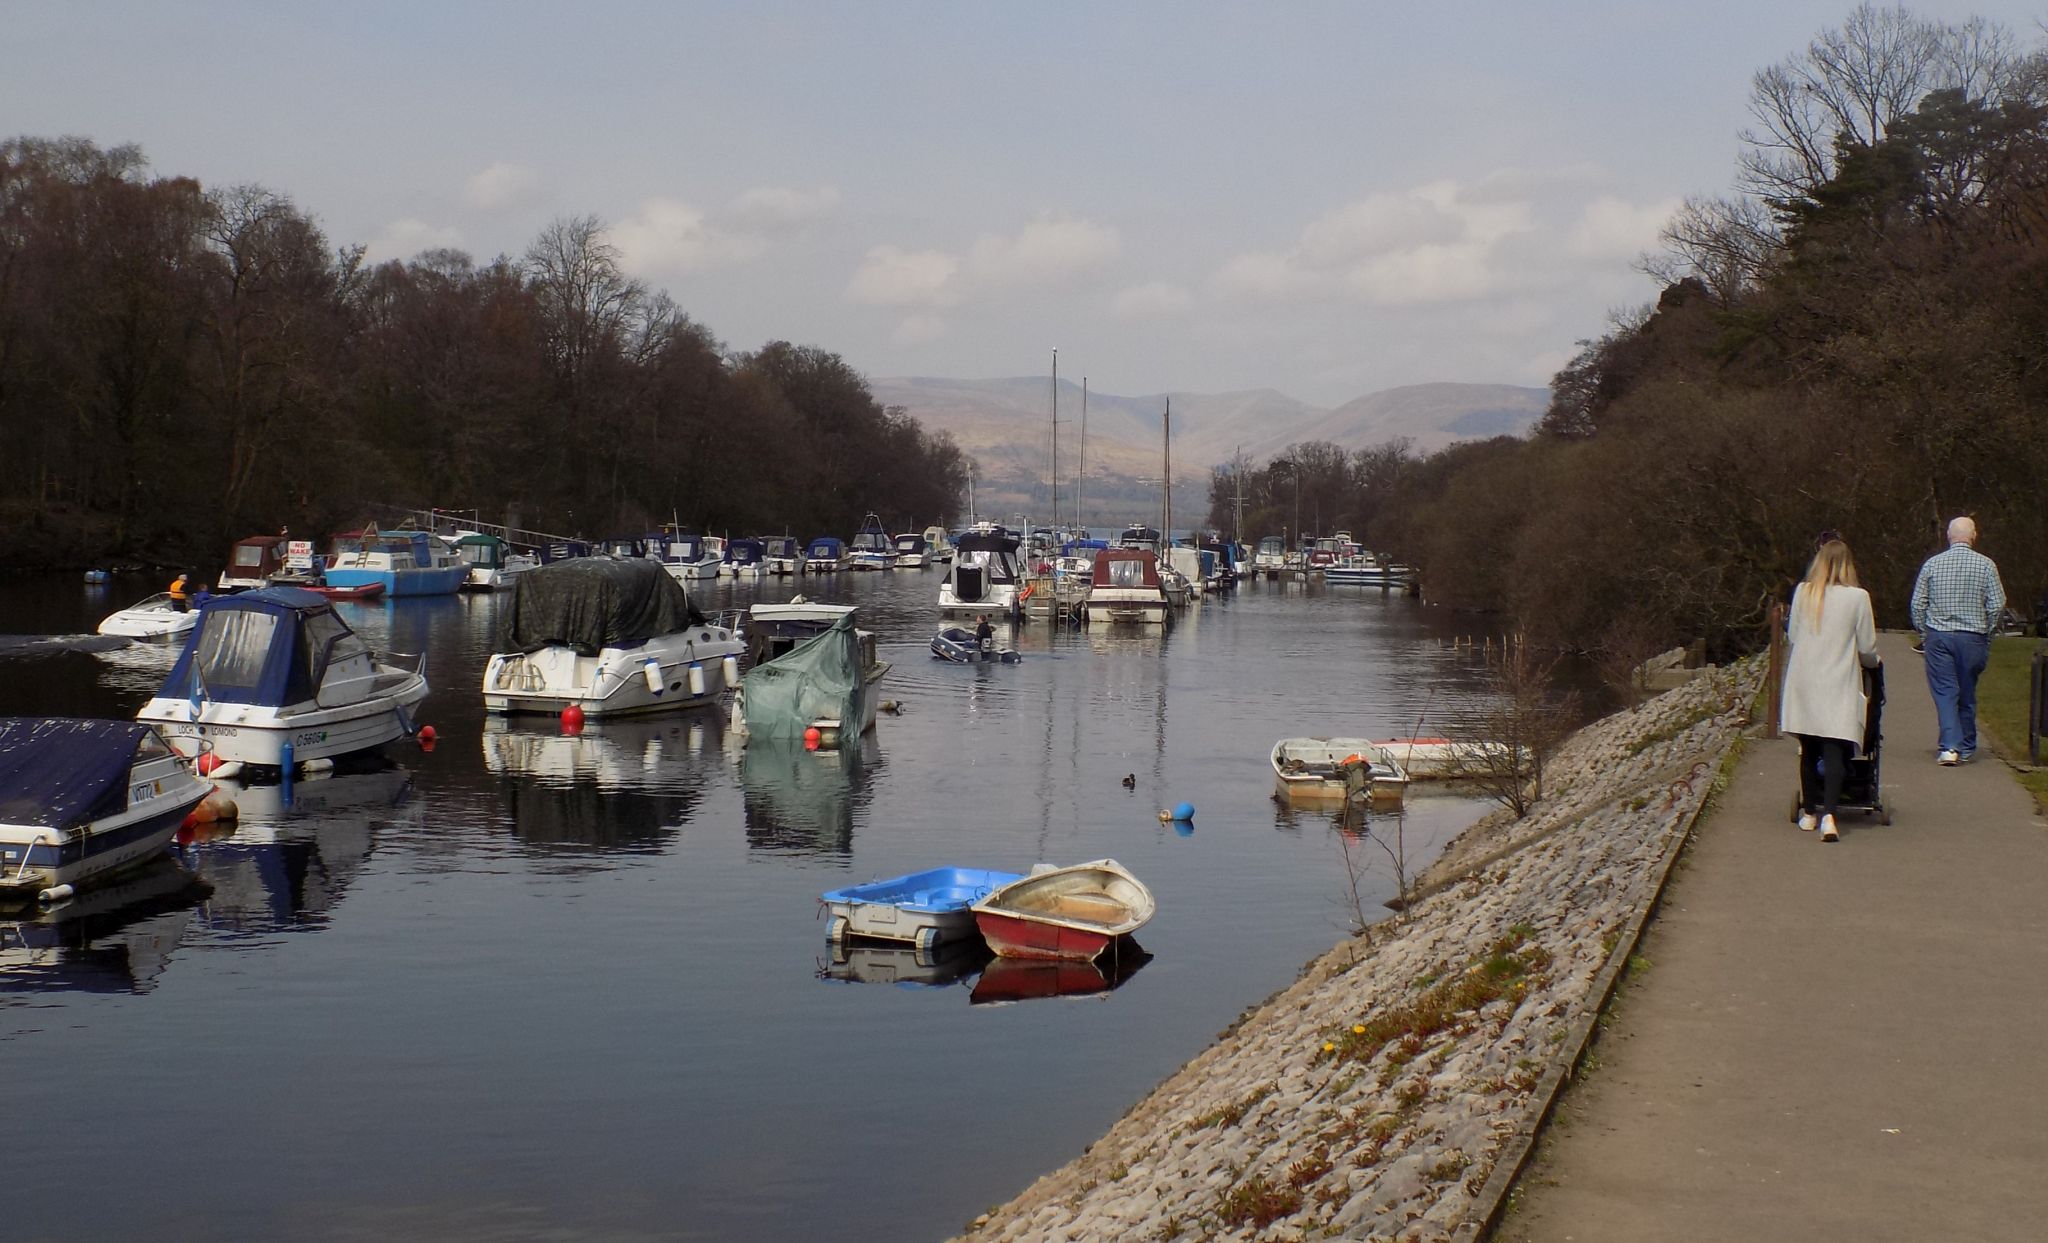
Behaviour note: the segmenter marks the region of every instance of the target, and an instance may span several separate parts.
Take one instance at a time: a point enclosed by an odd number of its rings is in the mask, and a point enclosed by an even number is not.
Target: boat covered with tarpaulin
[[[210,784],[197,779],[154,729],[136,722],[62,718],[0,718],[0,895],[43,893],[147,861],[161,852],[185,818],[210,790]]]
[[[814,728],[824,746],[872,729],[877,709],[877,683],[890,666],[876,660],[873,634],[856,629],[854,607],[793,603],[786,605],[756,605],[750,612],[749,641],[763,645],[754,665],[746,673],[734,701],[732,722],[735,730],[750,737],[803,738]],[[804,637],[780,652],[773,640],[776,631],[797,628]],[[783,616],[799,609],[816,616]]]

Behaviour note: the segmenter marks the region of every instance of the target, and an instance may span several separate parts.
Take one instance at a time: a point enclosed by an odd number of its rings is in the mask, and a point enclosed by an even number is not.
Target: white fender
[[[739,662],[737,656],[729,654],[722,659],[721,670],[724,685],[727,689],[738,686],[740,679]]]
[[[645,662],[643,666],[643,675],[650,691],[658,696],[664,689],[664,679],[659,661],[651,656]]]
[[[706,691],[706,679],[702,663],[693,661],[688,667],[687,682],[689,693],[694,697],[702,697]]]

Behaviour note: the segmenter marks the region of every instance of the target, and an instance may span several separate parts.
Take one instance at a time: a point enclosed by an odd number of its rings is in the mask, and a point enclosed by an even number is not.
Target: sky
[[[1062,375],[1119,394],[1273,389],[1325,406],[1396,385],[1437,381],[1541,385],[1588,339],[1657,292],[1636,264],[1683,197],[1731,187],[1751,76],[1847,18],[1848,0],[1741,0],[1710,6],[1607,0],[1296,3],[655,3],[441,0],[343,3],[13,0],[0,13],[0,133],[140,144],[155,171],[222,187],[254,182],[292,197],[338,245],[363,244],[378,261],[441,246],[516,258],[552,218],[593,214],[606,223],[628,269],[738,351],[780,338],[830,349],[869,376],[1043,375],[1057,347]],[[2038,43],[2036,12],[2001,1],[1911,6],[1925,18],[1989,17]]]

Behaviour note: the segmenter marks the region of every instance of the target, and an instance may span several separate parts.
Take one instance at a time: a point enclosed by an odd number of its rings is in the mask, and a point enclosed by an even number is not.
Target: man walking
[[[1950,767],[1970,758],[1976,749],[1976,686],[1988,660],[1989,643],[2005,605],[2005,594],[1994,562],[1973,549],[1979,533],[1970,517],[1957,517],[1947,526],[1949,549],[1926,560],[1918,574],[1911,601],[1911,623],[1923,636],[1926,675],[1939,719],[1938,763]]]

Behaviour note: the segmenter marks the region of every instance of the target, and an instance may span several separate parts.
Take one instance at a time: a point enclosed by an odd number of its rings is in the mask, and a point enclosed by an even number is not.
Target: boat
[[[104,569],[93,568],[83,571],[83,581],[89,585],[106,585],[110,580],[110,572]]]
[[[954,544],[951,534],[942,526],[934,525],[926,528],[922,534],[928,546],[928,559],[934,563],[949,563],[953,558]]]
[[[1107,542],[1082,536],[1068,541],[1051,563],[1051,572],[1056,584],[1075,584],[1085,586],[1092,583],[1093,569],[1097,555],[1109,546]]]
[[[1276,577],[1289,566],[1284,537],[1275,535],[1261,537],[1252,561],[1253,571],[1270,579]]]
[[[1125,529],[1120,535],[1117,541],[1117,546],[1123,548],[1141,549],[1158,553],[1162,545],[1161,533],[1156,529],[1143,524],[1133,524]]]
[[[749,609],[745,628],[748,668],[733,698],[731,725],[742,736],[808,740],[815,729],[820,747],[838,746],[873,729],[879,704],[878,683],[891,666],[878,660],[874,633],[856,628],[855,606],[806,602],[800,597],[785,604],[758,603]]]
[[[1412,780],[1454,780],[1467,777],[1484,777],[1508,772],[1511,752],[1506,743],[1472,740],[1455,740],[1438,737],[1403,737],[1373,740],[1372,745],[1391,758]],[[1523,764],[1528,763],[1527,748],[1518,748]]]
[[[820,536],[811,540],[804,550],[802,568],[805,573],[810,574],[837,572],[848,567],[849,559],[844,542],[836,537]]]
[[[956,543],[954,558],[938,595],[941,614],[1018,614],[1022,567],[1018,557],[1020,537],[1000,526],[986,521],[963,533]]]
[[[415,732],[410,713],[429,693],[422,657],[373,652],[321,596],[298,588],[273,586],[206,601],[198,623],[161,687],[137,714],[137,721],[157,727],[172,748],[191,760],[209,752],[219,760],[270,769],[330,759],[370,749]]]
[[[358,587],[374,581],[382,584],[387,598],[454,594],[470,577],[470,564],[443,541],[424,531],[395,530],[370,532],[338,539],[324,574],[325,584],[335,587]]]
[[[723,559],[718,568],[718,575],[735,578],[760,578],[765,570],[765,546],[762,540],[745,538],[734,538],[727,542]]]
[[[875,514],[869,513],[848,547],[849,568],[856,570],[883,570],[895,568],[896,554],[891,538]]]
[[[1087,961],[1067,959],[1040,960],[998,957],[988,962],[970,991],[971,1005],[999,1004],[1059,997],[1092,997],[1117,989],[1153,957],[1133,942],[1118,947],[1115,953]]]
[[[691,532],[676,532],[665,537],[657,546],[659,560],[671,575],[682,582],[713,580],[719,576],[724,560],[723,550],[715,552],[710,548],[706,537]]]
[[[800,574],[805,566],[802,546],[791,535],[773,536],[766,535],[758,537],[763,547],[763,563],[766,574],[773,576],[788,576]]]
[[[1289,802],[1346,802],[1363,793],[1375,804],[1400,804],[1409,780],[1407,772],[1382,747],[1366,739],[1334,737],[1297,737],[1278,740],[1269,754],[1279,796]]]
[[[593,555],[593,550],[587,542],[576,539],[557,539],[549,542],[540,548],[540,560],[543,565],[563,560],[586,558]]]
[[[187,816],[210,792],[212,784],[198,780],[155,728],[135,722],[55,718],[0,718],[0,897],[38,897],[55,902],[69,896],[70,888],[149,860],[161,853]]]
[[[1204,594],[1207,576],[1201,551],[1197,548],[1181,545],[1173,545],[1162,553],[1163,568],[1169,568],[1185,582],[1189,597],[1198,599]]]
[[[378,600],[385,595],[384,583],[372,581],[353,587],[338,587],[320,581],[306,584],[303,589],[335,602],[362,602]]]
[[[997,955],[1011,958],[1092,960],[1148,922],[1157,909],[1152,893],[1126,869],[1111,858],[1060,868],[1041,867],[971,904],[979,930]]]
[[[894,543],[894,568],[923,569],[932,561],[930,545],[924,536],[916,533],[906,533],[896,536]]]
[[[1140,546],[1102,549],[1095,558],[1089,592],[1083,605],[1085,620],[1091,624],[1132,623],[1146,625],[1165,625],[1169,614],[1169,601],[1161,574],[1162,567],[1155,553]]]
[[[941,629],[934,637],[930,644],[934,657],[956,663],[981,663],[986,662],[1017,663],[1021,658],[1016,651],[1008,649],[983,653],[975,633],[962,627],[949,626]]]
[[[267,585],[272,576],[285,570],[288,540],[285,535],[257,535],[238,540],[231,546],[226,566],[217,578],[217,590],[231,592],[256,589]]]
[[[455,552],[468,568],[465,578],[459,585],[462,591],[493,591],[510,588],[518,576],[538,567],[541,559],[535,554],[517,552],[507,541],[497,536],[473,531],[461,533],[455,541]]]
[[[509,604],[499,612],[495,649],[484,670],[481,684],[486,712],[558,714],[573,705],[588,719],[702,706],[738,682],[738,657],[745,649],[727,619],[711,620],[699,613],[678,581],[660,564],[648,558],[591,557],[552,563],[520,577]]]
[[[168,592],[151,596],[133,605],[110,614],[98,624],[97,634],[122,637],[143,641],[168,642],[182,640],[198,622],[198,612],[173,600]]]
[[[927,951],[944,942],[952,942],[972,934],[977,924],[971,905],[1023,877],[1019,873],[945,866],[823,892],[819,900],[828,920],[827,940],[836,943],[857,937],[910,942]]]

